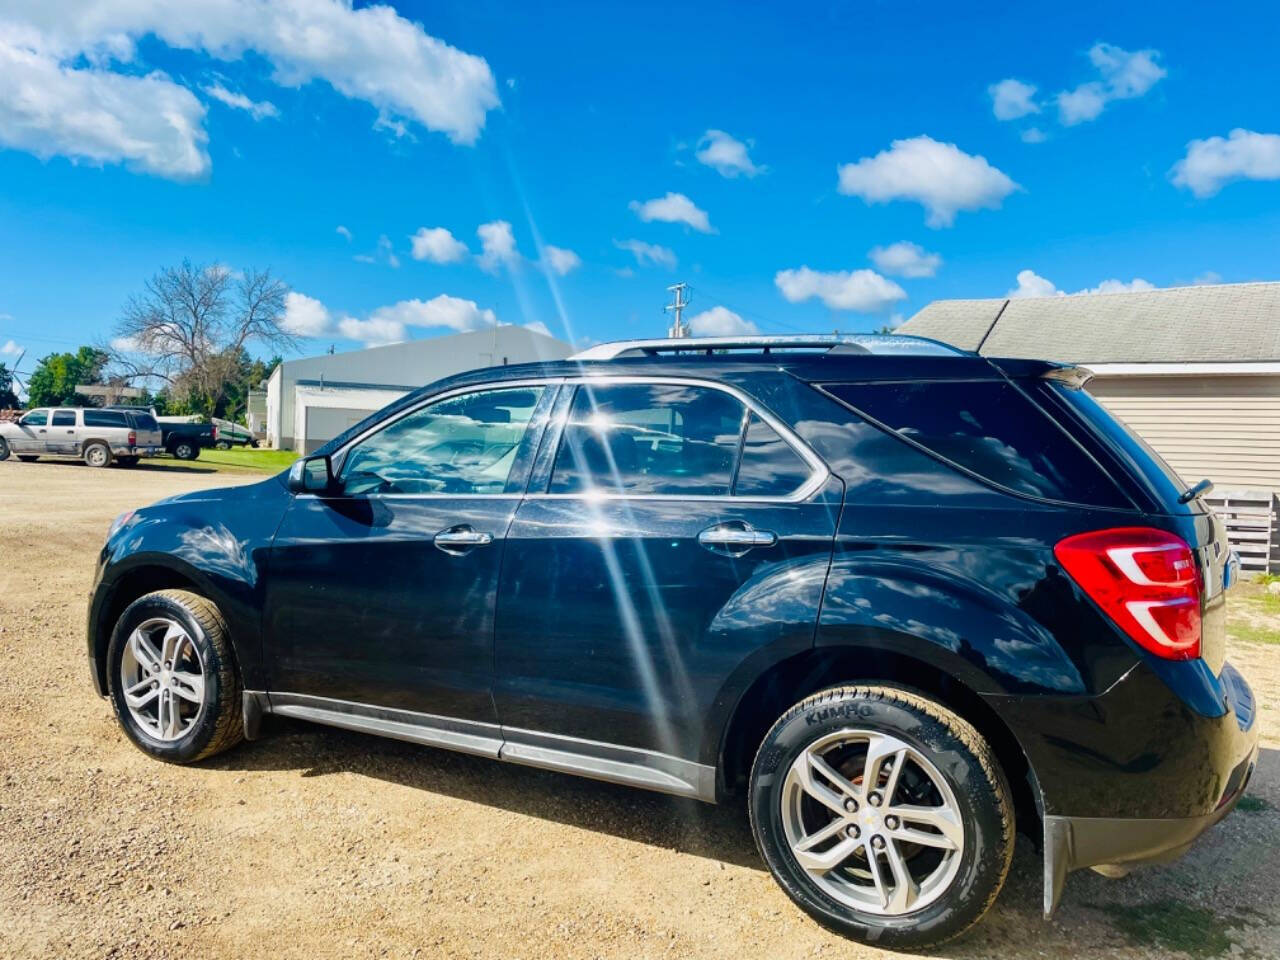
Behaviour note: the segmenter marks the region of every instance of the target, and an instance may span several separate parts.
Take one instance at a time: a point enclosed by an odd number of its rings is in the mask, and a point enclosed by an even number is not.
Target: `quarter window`
[[[505,493],[524,436],[544,388],[534,387],[479,391],[443,399],[405,416],[350,449],[342,468],[341,485],[346,494],[398,493],[405,494],[443,493],[464,495]]]
[[[812,469],[788,443],[767,423],[754,413],[750,417],[744,437],[742,456],[733,491],[735,496],[785,496],[796,491],[810,476]]]
[[[76,414],[74,410],[57,410],[53,412],[51,425],[56,427],[60,426],[64,427],[76,425]]]
[[[571,494],[596,490],[611,494],[724,496],[730,493],[745,413],[742,403],[722,391],[691,385],[652,384],[579,385],[573,400],[549,484],[550,493]]]

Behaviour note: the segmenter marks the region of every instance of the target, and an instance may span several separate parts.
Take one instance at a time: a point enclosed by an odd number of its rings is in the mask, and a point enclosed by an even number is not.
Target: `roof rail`
[[[735,351],[769,353],[778,350],[814,350],[842,354],[943,356],[965,355],[965,351],[939,341],[921,337],[893,334],[847,334],[843,335],[752,336],[736,337],[701,337],[627,340],[598,344],[567,358],[576,361],[603,361],[657,356],[667,354],[713,354]]]

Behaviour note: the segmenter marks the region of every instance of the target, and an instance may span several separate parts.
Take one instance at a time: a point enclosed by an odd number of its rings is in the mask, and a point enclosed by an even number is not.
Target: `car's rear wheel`
[[[82,452],[82,458],[89,467],[102,468],[107,466],[111,463],[112,455],[108,446],[100,442],[91,442],[85,446]]]
[[[231,447],[231,443],[224,440],[220,440],[215,443],[215,448],[219,450],[229,450]]]
[[[972,725],[944,706],[896,686],[836,687],[808,698],[785,713],[765,737],[752,768],[749,806],[755,839],[774,877],[793,900],[818,921],[844,935],[879,946],[912,949],[933,946],[959,935],[984,915],[1003,885],[1014,849],[1014,816],[1009,785],[991,750]]]
[[[4,461],[8,459],[10,455],[10,448],[6,440],[2,437],[0,437],[0,461]]]
[[[197,459],[199,453],[199,448],[196,444],[189,441],[179,441],[173,445],[172,452],[175,458],[188,461]]]
[[[148,594],[131,603],[117,622],[108,651],[107,673],[112,704],[122,729],[138,748],[160,759],[178,763],[195,762],[232,747],[242,739],[241,688],[225,621],[215,605],[198,594],[182,590],[165,590]]]

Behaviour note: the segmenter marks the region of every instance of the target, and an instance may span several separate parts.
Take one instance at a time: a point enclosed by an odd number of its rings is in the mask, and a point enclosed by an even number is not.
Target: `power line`
[[[747,315],[768,326],[784,328],[793,332],[801,333],[813,332],[763,315],[756,311],[744,308],[732,302],[700,284],[697,289],[707,294],[710,298],[718,301],[723,305],[741,315]]]
[[[673,303],[664,307],[664,311],[672,311],[674,315],[673,323],[667,335],[671,338],[686,338],[689,334],[688,326],[682,320],[683,309],[688,305],[689,301],[683,296],[688,287],[687,283],[682,281],[666,288],[673,293]]]

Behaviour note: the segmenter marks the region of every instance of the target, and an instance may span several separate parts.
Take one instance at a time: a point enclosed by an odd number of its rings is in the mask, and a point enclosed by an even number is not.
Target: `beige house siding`
[[[1089,383],[1088,391],[1144,438],[1189,484],[1207,476],[1221,489],[1238,488],[1268,489],[1280,493],[1280,376],[1181,376],[1097,377]]]

